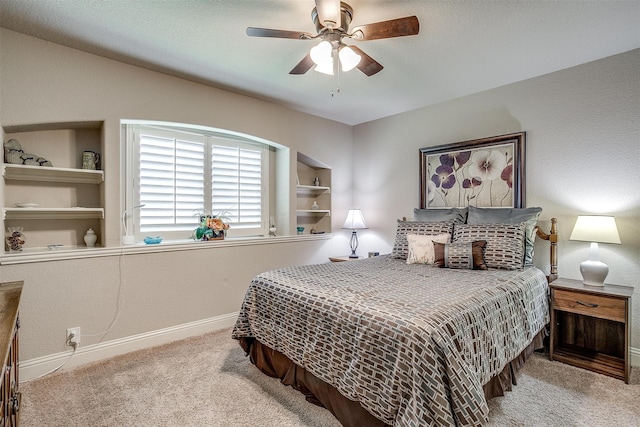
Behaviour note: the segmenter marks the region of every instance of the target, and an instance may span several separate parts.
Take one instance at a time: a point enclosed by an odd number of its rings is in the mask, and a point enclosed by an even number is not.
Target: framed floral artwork
[[[522,208],[524,201],[525,153],[525,132],[453,143],[420,149],[420,207],[424,209],[435,208],[476,206],[477,207],[503,207]]]

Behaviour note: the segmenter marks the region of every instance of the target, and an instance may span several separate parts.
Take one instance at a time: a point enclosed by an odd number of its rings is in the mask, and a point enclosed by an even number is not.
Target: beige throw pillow
[[[408,249],[407,264],[431,264],[435,263],[435,254],[433,242],[441,243],[444,244],[449,242],[450,234],[428,235],[407,234],[406,236],[408,244]]]

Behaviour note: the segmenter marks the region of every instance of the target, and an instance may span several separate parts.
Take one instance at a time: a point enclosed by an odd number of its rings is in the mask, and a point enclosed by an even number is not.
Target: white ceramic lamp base
[[[600,261],[587,260],[580,263],[580,271],[583,277],[583,284],[591,286],[604,286],[604,281],[609,271],[609,267],[604,263]]]

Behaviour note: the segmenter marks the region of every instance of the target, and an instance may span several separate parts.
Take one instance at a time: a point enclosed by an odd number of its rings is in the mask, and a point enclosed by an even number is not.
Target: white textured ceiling
[[[287,74],[317,42],[311,41],[247,37],[244,30],[249,26],[316,32],[310,16],[314,0],[101,0],[0,0],[0,26],[15,31],[114,59],[274,102],[309,113],[352,125],[384,117],[559,70],[640,47],[640,1],[587,0],[527,1],[515,0],[491,1],[347,0],[354,10],[351,27],[416,14],[420,23],[420,33],[416,36],[361,42],[346,40],[347,44],[355,44],[385,67],[380,73],[369,78],[357,70],[331,77],[312,71],[299,76]]]

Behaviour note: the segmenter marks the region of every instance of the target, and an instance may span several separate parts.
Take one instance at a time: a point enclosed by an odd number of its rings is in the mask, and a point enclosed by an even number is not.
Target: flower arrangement
[[[200,226],[194,230],[193,236],[194,240],[200,241],[219,240],[223,240],[227,231],[230,227],[228,218],[222,214],[214,215],[201,212],[195,213],[199,218]]]

